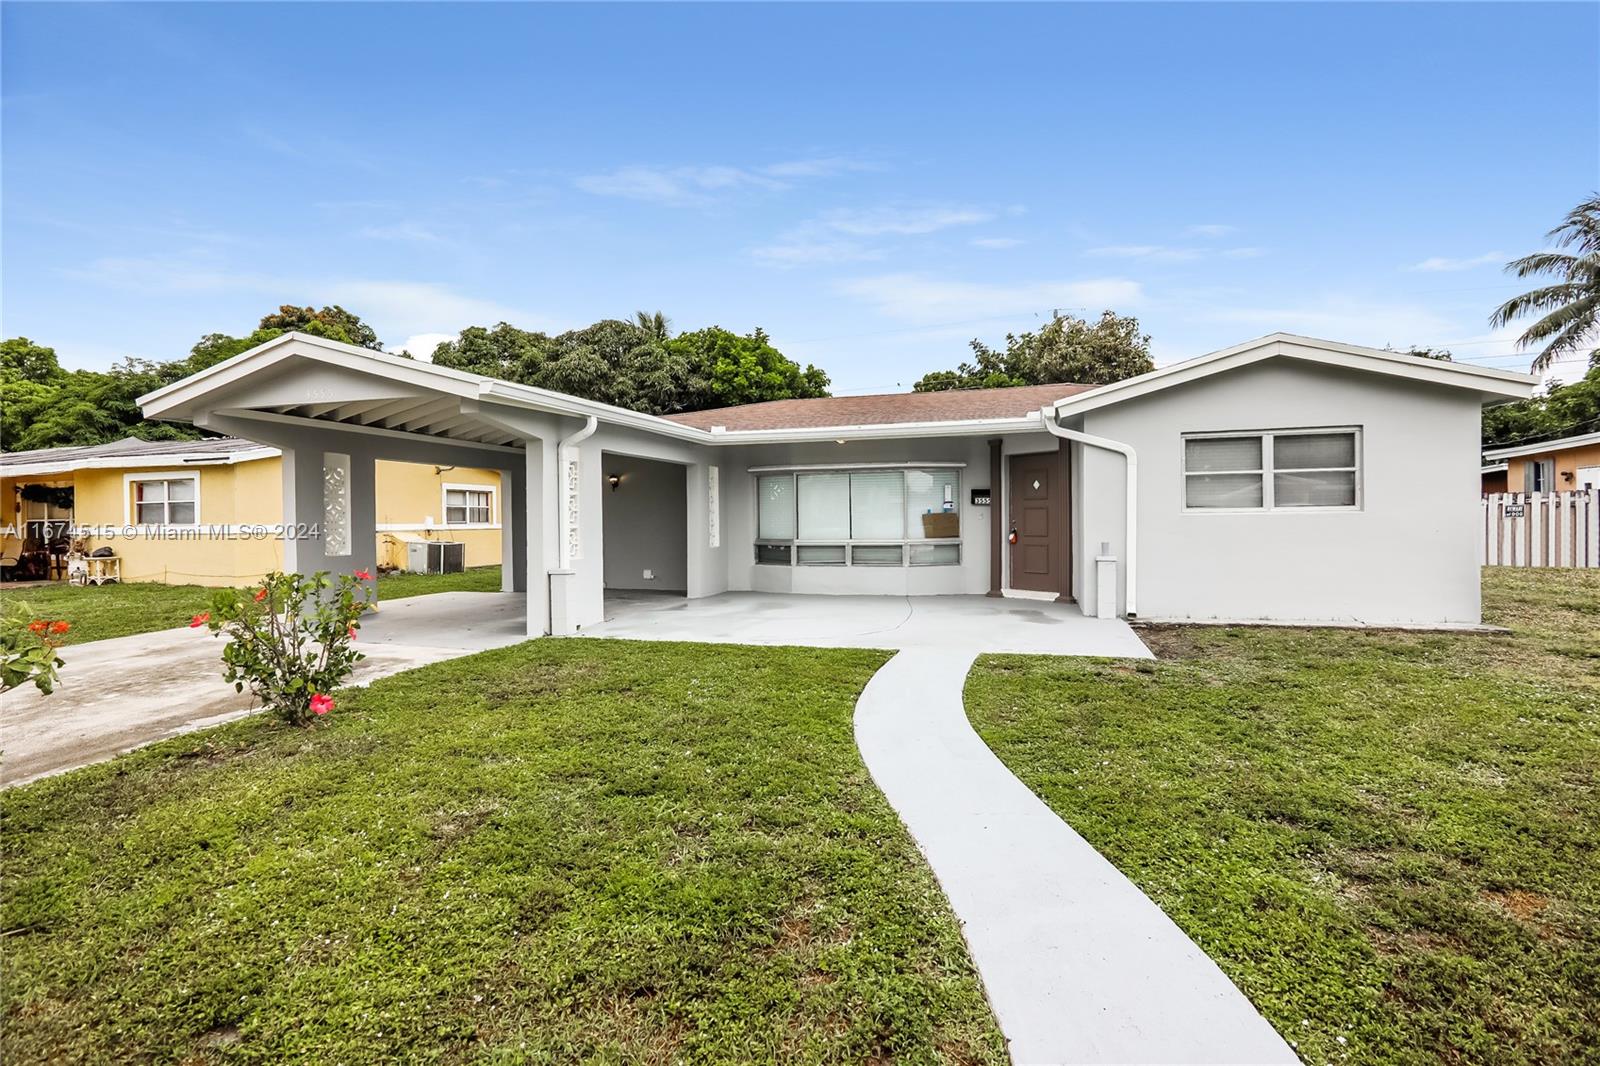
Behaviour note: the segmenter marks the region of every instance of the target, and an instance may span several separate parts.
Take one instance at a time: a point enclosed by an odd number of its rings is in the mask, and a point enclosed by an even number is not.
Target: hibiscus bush
[[[191,628],[205,627],[229,638],[222,652],[226,678],[241,692],[247,687],[260,701],[290,725],[303,725],[332,710],[335,702],[329,693],[350,675],[364,655],[353,649],[362,616],[371,606],[375,593],[371,574],[361,569],[352,575],[271,573],[254,588],[218,590],[211,610],[193,617]]]
[[[0,693],[31,683],[46,695],[52,692],[60,668],[65,662],[56,654],[71,626],[67,621],[33,617],[33,610],[26,603],[18,602],[12,604],[0,618]]]

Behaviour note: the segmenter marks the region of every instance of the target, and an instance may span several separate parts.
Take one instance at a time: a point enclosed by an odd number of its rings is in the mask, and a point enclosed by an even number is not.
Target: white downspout
[[[571,464],[578,461],[572,450],[595,433],[598,427],[598,418],[590,414],[582,428],[560,440],[557,451],[558,463],[558,513],[561,517],[561,527],[558,545],[558,569],[569,570],[573,561],[572,546],[570,539],[572,514],[578,502],[571,497],[573,490]]]
[[[1044,426],[1056,437],[1119,453],[1125,458],[1126,480],[1126,617],[1137,618],[1137,458],[1135,449],[1121,442],[1065,428],[1059,425],[1053,406],[1045,406],[1039,413]]]

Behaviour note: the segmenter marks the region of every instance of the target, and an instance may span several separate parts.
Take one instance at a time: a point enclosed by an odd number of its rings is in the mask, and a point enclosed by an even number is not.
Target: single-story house
[[[132,438],[91,446],[62,447],[0,454],[0,506],[7,508],[0,531],[0,560],[9,572],[60,578],[66,544],[80,538],[88,550],[109,549],[117,558],[122,580],[223,585],[246,584],[283,565],[282,457],[278,448],[236,437],[180,441],[148,441]],[[462,541],[466,565],[493,565],[501,560],[498,471],[441,464],[422,465],[380,461],[375,465],[376,502],[373,563],[404,567],[409,541],[420,540]]]
[[[1544,441],[1489,449],[1483,453],[1484,492],[1559,492],[1600,488],[1600,431]],[[1491,476],[1496,473],[1503,474],[1503,480],[1491,482]]]
[[[701,598],[732,591],[907,596],[974,594],[1076,601],[1085,612],[1149,618],[1476,624],[1480,617],[1477,486],[1481,405],[1532,395],[1534,377],[1279,333],[1099,388],[1070,385],[786,401],[660,417],[291,332],[140,399],[147,417],[180,421],[281,449],[283,521],[320,526],[320,535],[284,542],[286,568],[354,570],[374,563],[377,462],[456,464],[499,471],[505,590],[524,594],[529,635],[571,632],[604,619],[606,590],[648,588]]]

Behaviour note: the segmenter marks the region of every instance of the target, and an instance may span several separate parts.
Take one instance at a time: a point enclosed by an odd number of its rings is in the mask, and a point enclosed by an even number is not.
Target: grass
[[[1003,762],[1148,894],[1219,963],[1309,1063],[1563,1063],[1600,1061],[1600,571],[1486,570],[1486,620],[1511,628],[1511,636],[1312,630],[1156,628],[1145,637],[1160,658],[1155,664],[997,656],[982,658],[967,685],[967,707],[976,727]]]
[[[80,588],[62,583],[7,590],[0,594],[8,601],[26,602],[38,616],[69,621],[68,643],[79,643],[185,626],[194,615],[209,608],[215,590],[209,587],[143,582]],[[451,591],[499,591],[501,569],[496,565],[469,569],[459,574],[429,575],[396,572],[378,577],[379,600]]]
[[[591,641],[539,641],[424,668],[341,693],[334,714],[306,731],[255,718],[164,742],[111,762],[0,794],[4,968],[0,978],[0,1059],[8,1063],[117,1061],[536,1062],[596,1061],[1003,1062],[1005,1052],[952,916],[928,868],[862,766],[852,738],[853,703],[882,653]]]

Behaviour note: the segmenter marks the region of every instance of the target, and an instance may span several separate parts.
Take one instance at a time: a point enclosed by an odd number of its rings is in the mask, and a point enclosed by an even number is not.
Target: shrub
[[[34,618],[32,610],[26,603],[16,602],[0,617],[0,693],[32,683],[44,694],[51,693],[64,662],[55,652],[65,642],[62,638],[71,625],[63,620]]]
[[[375,594],[370,573],[359,571],[333,579],[326,571],[310,575],[271,573],[255,588],[218,590],[211,610],[193,617],[191,628],[206,626],[215,634],[225,634],[229,639],[223,650],[226,679],[242,692],[247,686],[255,697],[290,725],[303,725],[328,712],[335,706],[330,692],[349,676],[364,655],[353,648],[361,617],[370,607]]]

